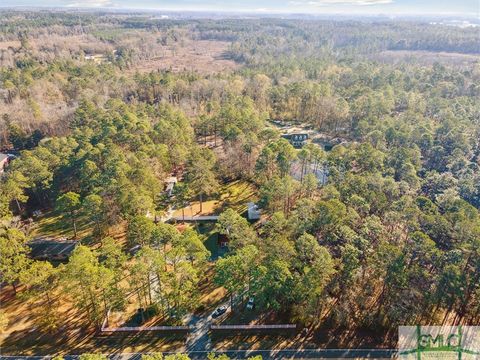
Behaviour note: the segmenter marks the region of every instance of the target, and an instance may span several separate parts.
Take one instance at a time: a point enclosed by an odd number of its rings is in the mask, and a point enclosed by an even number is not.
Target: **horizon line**
[[[233,10],[221,9],[215,9],[163,8],[141,7],[120,7],[112,6],[108,7],[86,6],[51,6],[37,5],[33,6],[25,5],[8,5],[6,6],[0,5],[0,10],[55,10],[66,11],[70,10],[81,11],[89,11],[93,12],[98,11],[125,12],[133,11],[142,12],[160,12],[175,13],[179,12],[200,13],[230,14],[231,15],[239,14],[258,15],[256,16],[269,15],[275,16],[284,15],[289,15],[293,16],[298,15],[315,17],[320,16],[349,16],[364,17],[369,16],[386,17],[390,18],[399,16],[406,17],[421,17],[458,16],[475,19],[480,21],[480,13],[452,12],[439,12],[435,13],[423,12],[398,12],[387,14],[384,12],[372,12],[338,11],[312,12],[291,11],[278,9],[237,9]]]

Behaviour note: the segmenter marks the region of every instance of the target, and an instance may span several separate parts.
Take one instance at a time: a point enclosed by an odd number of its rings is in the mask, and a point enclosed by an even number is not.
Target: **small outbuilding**
[[[260,210],[256,204],[252,202],[249,202],[248,205],[248,212],[247,214],[248,220],[252,221],[256,221],[260,219]]]

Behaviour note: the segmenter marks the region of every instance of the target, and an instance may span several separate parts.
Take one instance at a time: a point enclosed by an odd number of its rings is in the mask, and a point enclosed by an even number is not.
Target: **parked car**
[[[246,307],[248,310],[252,310],[253,309],[255,304],[254,301],[254,297],[250,297],[247,303]]]
[[[229,308],[225,305],[223,305],[219,307],[212,313],[212,317],[215,318],[219,317],[220,316],[225,313],[228,309]]]

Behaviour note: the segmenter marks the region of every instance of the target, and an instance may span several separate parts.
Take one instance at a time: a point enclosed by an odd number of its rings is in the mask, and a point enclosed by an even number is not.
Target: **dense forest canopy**
[[[215,268],[211,282],[226,289],[231,299],[253,293],[259,306],[288,314],[289,320],[313,327],[326,323],[339,327],[395,330],[397,325],[422,323],[471,324],[480,321],[480,53],[478,28],[462,28],[411,21],[349,21],[254,19],[202,20],[161,20],[142,15],[95,13],[4,12],[0,19],[0,145],[15,155],[1,179],[0,203],[3,280],[12,285],[24,284],[30,301],[46,296],[40,316],[50,329],[58,326],[54,298],[47,295],[62,287],[68,290],[76,307],[98,326],[109,304],[122,309],[126,292],[136,292],[142,307],[154,306],[174,323],[199,306],[199,284],[206,268]],[[253,185],[264,219],[254,226],[233,209],[223,209],[214,231],[229,238],[228,253],[213,263],[202,236],[195,228],[183,229],[158,221],[171,207],[182,209],[197,201],[218,197],[221,185],[240,180]],[[89,242],[78,247],[68,263],[58,267],[29,259],[23,222],[35,210],[54,211],[76,231],[79,219],[91,225]],[[279,136],[282,130],[272,124],[272,119],[314,131],[331,147],[312,141],[299,150]],[[194,66],[203,41],[213,54],[208,72]],[[123,226],[127,245],[143,247],[133,258],[111,233]],[[171,200],[164,196],[165,181],[172,173],[182,177]],[[163,289],[160,299],[152,299],[150,279],[154,275]],[[163,67],[167,60],[181,53],[193,60]],[[37,272],[51,279],[49,287],[35,282]],[[229,65],[229,71],[215,71],[216,60]],[[446,61],[435,61],[438,52],[452,54]],[[377,54],[388,54],[390,60],[379,60]],[[316,173],[324,173],[327,181],[318,180]],[[427,53],[432,61],[418,61]],[[300,176],[291,170],[300,167]]]

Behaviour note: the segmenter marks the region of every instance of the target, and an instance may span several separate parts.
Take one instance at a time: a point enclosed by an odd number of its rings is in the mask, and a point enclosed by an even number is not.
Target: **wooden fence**
[[[156,331],[161,332],[188,332],[193,328],[190,326],[153,326],[123,327],[107,327],[110,310],[108,310],[101,327],[100,332],[103,333],[125,333],[132,332],[130,333],[139,332],[152,332]]]
[[[207,215],[203,216],[184,216],[186,217],[180,216],[176,216],[171,218],[170,220],[178,222],[214,222],[218,221],[219,216],[217,215]]]
[[[210,329],[213,330],[288,330],[292,330],[296,329],[296,325],[294,324],[273,324],[271,325],[211,325]]]
[[[190,326],[153,326],[149,327],[118,327],[112,328],[106,327],[101,329],[101,333],[109,333],[130,332],[146,332],[150,331],[169,332],[184,332],[192,330]]]

